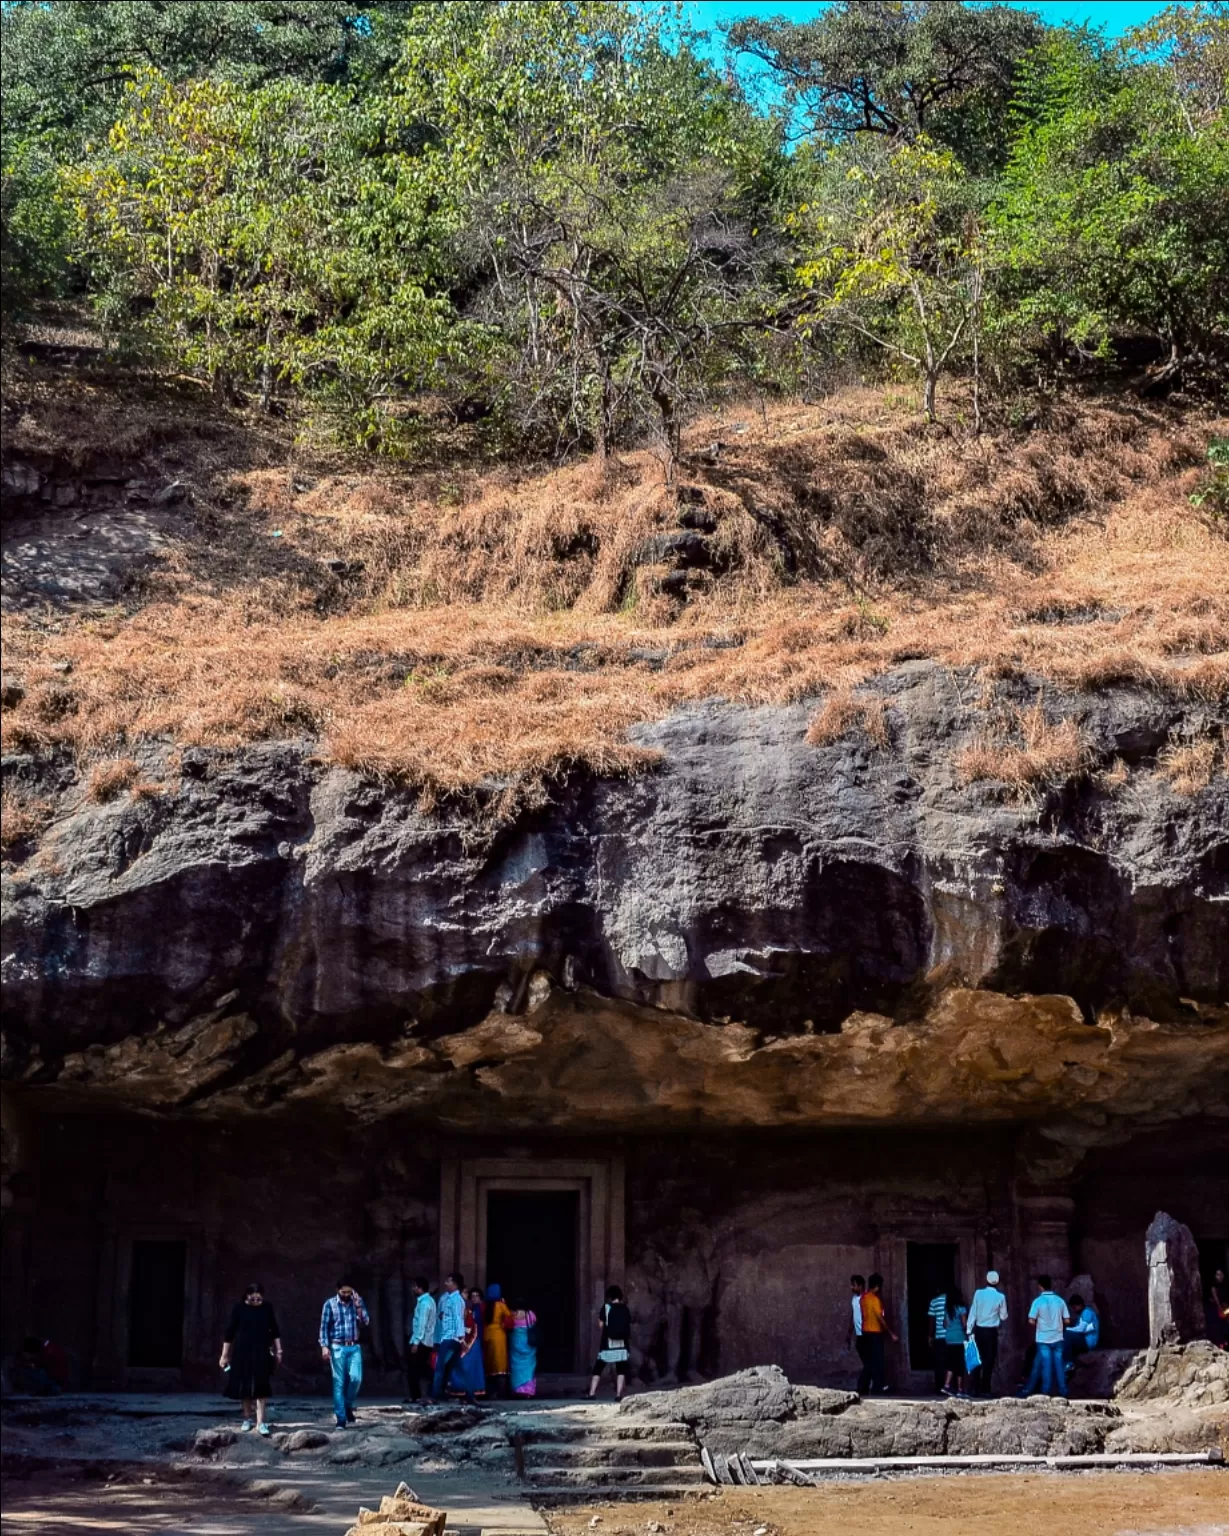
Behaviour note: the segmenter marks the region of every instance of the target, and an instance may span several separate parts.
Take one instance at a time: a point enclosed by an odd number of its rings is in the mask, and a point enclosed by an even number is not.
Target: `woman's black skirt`
[[[225,1396],[235,1400],[251,1400],[271,1397],[271,1381],[274,1365],[273,1356],[266,1354],[263,1359],[239,1357],[232,1360],[232,1369],[226,1375]]]

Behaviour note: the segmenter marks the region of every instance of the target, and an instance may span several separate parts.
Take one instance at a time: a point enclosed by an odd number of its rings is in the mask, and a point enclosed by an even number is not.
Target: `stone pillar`
[[[1148,1267],[1149,1346],[1184,1343],[1206,1336],[1202,1302],[1202,1292],[1197,1245],[1189,1228],[1163,1212],[1157,1212],[1146,1234],[1146,1259]]]

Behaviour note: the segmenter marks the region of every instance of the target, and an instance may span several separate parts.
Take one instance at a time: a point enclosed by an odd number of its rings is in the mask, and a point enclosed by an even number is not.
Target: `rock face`
[[[1114,1397],[1125,1402],[1135,1402],[1161,1398],[1177,1400],[1187,1407],[1202,1408],[1229,1403],[1229,1353],[1216,1347],[1207,1340],[1198,1340],[1184,1345],[1166,1345],[1139,1352],[1116,1386]]]
[[[1187,1343],[1206,1336],[1204,1321],[1198,1247],[1190,1229],[1164,1212],[1158,1212],[1148,1229],[1146,1240],[1146,1257],[1148,1268],[1149,1336],[1152,1347]]]
[[[711,1451],[726,1455],[740,1451],[753,1458],[804,1458],[987,1454],[1083,1454],[1103,1450],[1107,1435],[1120,1424],[1121,1414],[1103,1404],[1073,1404],[1046,1398],[976,1402],[862,1402],[857,1395],[792,1384],[776,1366],[742,1371],[706,1385],[667,1393],[649,1393],[626,1400],[621,1411],[628,1416],[685,1422]]]
[[[1126,687],[1053,701],[1080,716],[1093,761],[1121,758],[1131,773],[1117,789],[1094,778],[1017,803],[992,786],[961,784],[958,758],[983,721],[948,670],[911,662],[881,681],[892,743],[877,749],[857,732],[822,748],[804,741],[813,707],[693,707],[636,733],[660,766],[632,780],[562,784],[542,809],[500,825],[467,810],[424,815],[410,795],[316,763],[308,747],[273,743],[236,752],[146,752],[141,771],[164,792],[92,803],[64,764],[48,780],[57,815],[37,855],[7,872],[4,939],[5,1078],[91,1105],[234,1115],[328,1102],[363,1118],[402,1110],[452,1128],[680,1129],[691,1126],[1044,1123],[1049,1158],[1071,1160],[1133,1128],[1213,1111],[1229,1093],[1229,792],[1224,779],[1182,798],[1153,769],[1166,742],[1218,726],[1226,711]],[[7,758],[6,772],[38,777],[38,763]]]

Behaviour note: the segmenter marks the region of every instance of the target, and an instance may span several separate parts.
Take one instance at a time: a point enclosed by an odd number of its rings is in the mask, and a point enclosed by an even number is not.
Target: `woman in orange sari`
[[[486,1289],[487,1310],[483,1334],[483,1350],[486,1374],[491,1395],[506,1398],[509,1394],[509,1365],[507,1323],[512,1314],[503,1299],[500,1284],[492,1283]]]

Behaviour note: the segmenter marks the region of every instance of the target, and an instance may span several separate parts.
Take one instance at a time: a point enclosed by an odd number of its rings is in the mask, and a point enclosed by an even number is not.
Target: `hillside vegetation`
[[[82,793],[158,795],[184,747],[306,737],[324,760],[507,809],[569,770],[633,771],[649,761],[628,728],[704,698],[755,704],[816,698],[811,740],[860,731],[873,751],[894,729],[873,678],[914,658],[944,662],[985,716],[984,738],[961,771],[1017,794],[1117,768],[1087,756],[1072,691],[1121,679],[1217,705],[1229,690],[1229,566],[1221,394],[1229,333],[1227,7],[1178,6],[1118,44],[1002,6],[837,3],[812,22],[748,22],[702,44],[670,9],[605,4],[147,5],[4,6],[4,457],[21,531],[6,546],[4,734],[10,838],[24,838],[48,804],[31,764],[69,764]],[[80,483],[92,477],[93,541],[130,528],[132,502],[168,494],[149,548],[99,599],[49,598],[29,562],[72,567]],[[1182,791],[1224,770],[1224,741],[1201,728],[1161,765]]]

